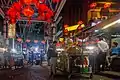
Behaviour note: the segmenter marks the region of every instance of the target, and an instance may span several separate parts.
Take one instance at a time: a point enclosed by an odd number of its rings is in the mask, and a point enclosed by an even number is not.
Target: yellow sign
[[[68,27],[64,28],[68,30],[68,31],[72,31],[77,29],[79,25],[76,25]],[[82,23],[81,28],[85,27],[84,23],[83,25]]]
[[[16,29],[14,28],[16,28],[15,24],[9,24],[8,27],[8,38],[15,38],[16,34]]]
[[[59,41],[62,42],[64,41],[64,38],[59,38]]]
[[[73,25],[75,26],[71,26],[64,29],[67,29],[69,31],[71,31],[76,30],[79,25]]]

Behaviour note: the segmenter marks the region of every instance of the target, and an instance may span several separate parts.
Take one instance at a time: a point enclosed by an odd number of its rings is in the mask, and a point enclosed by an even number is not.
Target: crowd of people
[[[115,58],[120,55],[120,47],[119,47],[117,42],[113,42],[111,47],[109,47],[108,43],[102,38],[100,37],[98,42],[93,46],[95,46],[94,51],[94,53],[93,54],[89,54],[89,65],[93,66],[92,67],[93,72],[94,72],[96,73],[101,71],[101,70],[105,71],[104,70],[106,66],[106,62],[108,67],[110,66],[113,59],[114,58]],[[56,70],[57,58],[57,54],[58,56],[56,49],[56,43],[58,42],[54,41],[52,44],[51,43],[47,52],[48,64],[48,66],[49,64],[51,68],[50,70],[51,74],[54,74],[52,75],[56,74]],[[7,51],[5,51],[3,56],[1,56],[0,61],[1,66],[3,66],[3,68],[10,67],[11,67],[15,64],[14,63],[13,59],[11,59],[11,55],[8,53],[10,53],[9,50]]]
[[[94,53],[90,54],[89,55],[89,65],[93,67],[92,68],[93,73],[99,73],[100,71],[104,71],[106,67],[110,67],[111,65],[111,63],[113,59],[114,58],[118,57],[120,54],[120,47],[119,47],[117,42],[112,42],[112,44],[111,48],[104,38],[100,37],[99,36],[99,41],[96,43],[95,43],[94,47],[95,45],[94,49]],[[51,69],[51,74],[56,74],[56,70],[57,56],[56,45],[55,47],[56,42],[56,41],[52,43],[54,44],[51,44],[48,50],[48,63],[50,63]]]

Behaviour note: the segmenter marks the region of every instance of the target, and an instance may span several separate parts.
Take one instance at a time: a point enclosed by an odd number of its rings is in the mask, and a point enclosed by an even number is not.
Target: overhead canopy
[[[107,20],[105,20],[93,27],[90,27],[92,28],[86,31],[89,32],[94,32],[96,30],[100,30],[98,29],[104,30],[108,29],[110,27],[115,27],[113,26],[117,27],[120,22],[120,14],[119,14],[117,15],[116,15]]]

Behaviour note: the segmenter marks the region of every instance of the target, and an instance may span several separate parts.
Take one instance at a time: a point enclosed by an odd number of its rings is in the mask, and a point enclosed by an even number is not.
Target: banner
[[[16,34],[16,28],[15,24],[9,24],[8,27],[8,38],[15,38]]]

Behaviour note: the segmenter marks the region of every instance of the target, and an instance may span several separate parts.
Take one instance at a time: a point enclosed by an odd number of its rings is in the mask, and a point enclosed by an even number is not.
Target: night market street
[[[41,68],[39,65],[35,66],[37,65],[30,66],[27,68],[18,69],[14,70],[1,70],[0,73],[0,80],[69,80],[66,78],[68,77],[64,75],[60,72],[58,72],[56,76],[53,78],[49,77],[48,67],[45,63]],[[71,79],[72,80],[120,80],[120,73],[118,72],[106,71],[103,73],[98,74],[100,75],[94,75],[93,79],[89,79],[89,76],[87,75],[82,75],[81,77],[77,76],[79,77],[74,76],[76,77],[73,76]]]

